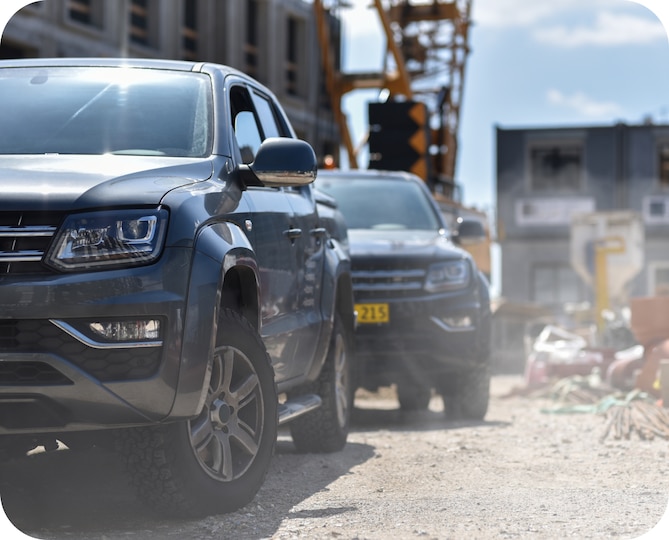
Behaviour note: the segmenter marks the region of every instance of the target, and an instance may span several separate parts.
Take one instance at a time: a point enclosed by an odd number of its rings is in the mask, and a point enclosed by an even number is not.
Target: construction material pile
[[[651,440],[657,437],[669,439],[669,411],[640,395],[639,398],[630,400],[610,407],[605,414],[607,419],[605,430],[600,440],[605,440],[610,434],[616,439],[630,439],[635,433],[641,440]]]
[[[558,404],[554,407],[542,410],[547,413],[591,413],[603,416],[607,420],[600,442],[612,437],[617,440],[629,439],[635,436],[642,440],[651,440],[657,437],[669,440],[669,411],[658,404],[656,398],[638,389],[623,393],[602,382],[598,374],[596,373],[586,377],[578,376],[561,379],[543,392],[543,396],[551,399]]]

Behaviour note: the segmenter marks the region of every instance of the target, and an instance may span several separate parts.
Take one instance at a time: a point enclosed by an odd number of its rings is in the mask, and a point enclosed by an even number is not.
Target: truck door
[[[324,243],[326,239],[326,230],[320,226],[315,202],[310,185],[297,188],[288,188],[284,190],[293,212],[293,224],[303,232],[294,242],[293,254],[298,274],[298,289],[297,308],[302,329],[302,338],[299,344],[298,351],[299,356],[308,359],[313,359],[319,341],[322,325],[321,299],[324,263]]]
[[[310,233],[308,215],[298,215],[289,201],[288,190],[281,188],[250,186],[244,196],[249,201],[252,231],[250,237],[258,258],[261,286],[261,334],[272,359],[278,383],[305,373],[312,358],[317,336],[312,336],[311,317],[307,316],[300,302],[304,301],[305,281],[307,274],[300,266],[303,262],[303,251],[309,247]],[[271,98],[254,89],[241,86],[232,86],[230,94],[237,141],[244,162],[251,163],[261,142],[268,137],[291,136],[279,120],[279,113]],[[295,203],[302,214],[306,212],[305,207]]]

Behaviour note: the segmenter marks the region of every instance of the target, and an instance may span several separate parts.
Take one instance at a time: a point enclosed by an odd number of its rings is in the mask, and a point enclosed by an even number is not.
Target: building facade
[[[639,242],[627,240],[626,253],[618,255],[620,264],[609,269],[608,279],[616,278],[615,271],[626,272],[629,265],[638,264],[639,268],[625,284],[624,293],[627,297],[663,294],[669,286],[669,125],[638,125],[618,124],[606,127],[571,127],[528,129],[496,129],[497,194],[498,235],[501,248],[501,296],[510,301],[556,307],[571,303],[594,302],[594,285],[587,282],[582,268],[575,264],[573,224],[586,215],[637,216],[641,233]],[[593,252],[582,254],[583,265],[592,272]],[[627,237],[632,227],[621,224],[620,234]]]
[[[53,57],[141,57],[179,59],[216,62],[229,65],[247,73],[272,89],[282,103],[299,137],[311,143],[320,158],[328,154],[339,156],[339,135],[324,87],[319,48],[312,5],[302,0],[45,0],[25,7],[11,19],[5,30],[0,48],[0,58]],[[332,18],[330,24],[334,50],[339,52],[340,28],[338,20]]]

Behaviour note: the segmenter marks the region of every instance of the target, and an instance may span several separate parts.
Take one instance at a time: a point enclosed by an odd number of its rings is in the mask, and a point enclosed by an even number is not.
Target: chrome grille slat
[[[43,251],[23,251],[19,253],[11,252],[0,251],[0,262],[5,262],[9,263],[16,262],[40,262],[43,256]]]
[[[12,212],[0,212],[0,274],[32,274],[49,273],[48,269],[41,264],[42,259],[50,244],[52,237],[56,234],[62,215],[58,213],[32,212]]]
[[[23,237],[50,237],[55,234],[56,228],[52,227],[47,228],[41,227],[16,228],[8,227],[0,227],[0,237],[4,238]]]
[[[423,286],[426,274],[426,270],[422,268],[407,268],[398,270],[372,269],[357,269],[352,272],[353,287],[355,291],[369,293],[374,296],[386,293],[392,296],[400,296],[408,294],[414,294],[423,290]]]

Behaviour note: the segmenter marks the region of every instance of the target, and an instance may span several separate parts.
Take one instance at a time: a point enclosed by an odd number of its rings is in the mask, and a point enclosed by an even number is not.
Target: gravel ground
[[[15,462],[0,468],[0,494],[9,518],[22,530],[42,539],[241,539],[537,539],[635,539],[653,528],[666,510],[669,491],[669,443],[661,439],[649,440],[604,438],[605,418],[592,414],[550,414],[543,411],[556,404],[542,397],[507,396],[521,381],[519,377],[501,376],[493,378],[491,406],[485,422],[469,423],[444,420],[440,400],[435,398],[426,412],[402,414],[391,394],[358,394],[353,427],[346,450],[332,455],[297,455],[288,436],[282,433],[266,483],[252,504],[232,514],[195,521],[170,521],[153,516],[135,500],[125,483],[116,458],[102,451],[84,456],[65,451],[39,456],[29,462]],[[656,538],[669,538],[669,530]]]

